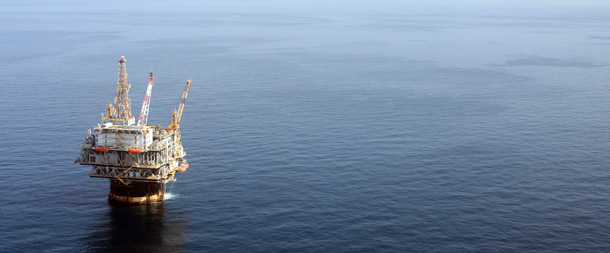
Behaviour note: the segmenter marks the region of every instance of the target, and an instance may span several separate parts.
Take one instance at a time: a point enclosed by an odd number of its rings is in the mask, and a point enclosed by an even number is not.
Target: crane
[[[152,69],[150,73],[149,81],[142,107],[140,115],[138,121],[137,125],[139,126],[143,125],[147,125],[148,115],[150,104],[151,95],[153,83],[154,83],[154,79]]]
[[[180,122],[182,115],[189,90],[192,79],[189,79],[187,82],[183,92],[181,96],[181,100],[180,101],[177,110],[176,108],[172,109],[172,121],[168,124],[168,128],[172,130],[176,130],[180,128]]]

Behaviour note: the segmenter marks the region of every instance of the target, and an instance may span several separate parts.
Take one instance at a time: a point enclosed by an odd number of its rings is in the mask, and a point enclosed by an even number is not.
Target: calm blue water
[[[259,4],[195,2],[137,4],[28,1],[0,2],[0,179],[0,252],[106,252],[129,251],[152,252],[327,252],[336,251],[457,252],[610,251],[610,43],[610,12],[604,3],[564,1],[549,7],[544,2],[513,4],[464,3],[447,6],[434,3],[363,2],[326,4],[322,1],[289,3],[270,1]],[[139,112],[150,68],[156,72],[149,123],[166,125],[187,78],[194,78],[182,121],[183,142],[191,166],[171,188],[171,197],[163,204],[140,207],[113,207],[107,203],[109,181],[88,178],[89,167],[74,164],[87,129],[97,124],[107,102],[113,100],[119,56],[126,55],[133,110]]]

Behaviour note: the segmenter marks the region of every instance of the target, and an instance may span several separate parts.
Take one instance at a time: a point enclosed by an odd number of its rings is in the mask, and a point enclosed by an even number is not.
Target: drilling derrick
[[[179,129],[179,123],[191,80],[188,81],[180,101],[179,112],[172,110],[172,122],[177,124],[164,128],[147,125],[148,112],[153,81],[152,71],[137,126],[131,112],[128,92],[131,85],[127,83],[127,74],[125,66],[125,58],[121,57],[119,61],[119,77],[114,104],[107,104],[107,114],[102,117],[102,122],[89,131],[89,135],[81,146],[80,157],[74,162],[92,166],[89,176],[95,178],[105,178],[110,180],[110,193],[108,197],[109,201],[130,204],[144,204],[163,201],[165,193],[165,184],[169,181],[175,181],[175,172],[184,172],[188,167],[182,145]]]
[[[125,59],[123,55],[119,61],[119,70],[117,88],[114,103],[109,110],[107,117],[114,125],[132,125],[136,122],[131,112],[131,104],[128,93],[131,85],[127,83],[127,75],[126,68]]]

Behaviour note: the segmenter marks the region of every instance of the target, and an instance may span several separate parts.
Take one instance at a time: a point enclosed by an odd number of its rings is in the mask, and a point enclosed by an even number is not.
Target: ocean
[[[0,175],[3,193],[0,197],[0,252],[576,252],[610,252],[610,130],[610,6],[604,2],[584,1],[482,2],[402,1],[261,1],[256,3],[195,1],[124,3],[120,1],[9,1],[0,3]],[[187,79],[193,79],[181,124],[183,143],[191,167],[168,186],[168,200],[149,206],[115,206],[108,204],[109,180],[88,178],[90,167],[74,164],[88,130],[98,124],[116,89],[118,60],[125,55],[133,112],[139,114],[151,68],[155,74],[149,118],[150,125],[166,126]]]

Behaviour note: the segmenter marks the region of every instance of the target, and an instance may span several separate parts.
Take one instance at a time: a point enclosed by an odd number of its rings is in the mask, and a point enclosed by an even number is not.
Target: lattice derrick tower
[[[125,59],[123,55],[119,61],[118,81],[117,85],[116,96],[113,104],[108,106],[108,118],[113,121],[124,121],[122,125],[129,125],[133,124],[135,120],[132,114],[131,109],[131,105],[129,97],[129,90],[131,86],[127,81],[128,72],[127,74],[126,69]]]

